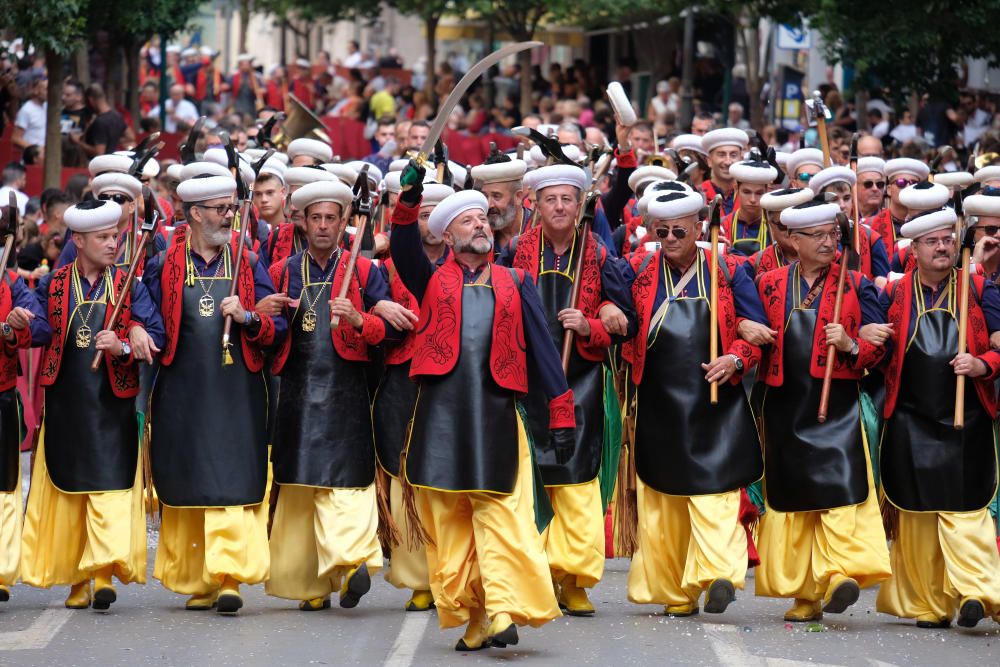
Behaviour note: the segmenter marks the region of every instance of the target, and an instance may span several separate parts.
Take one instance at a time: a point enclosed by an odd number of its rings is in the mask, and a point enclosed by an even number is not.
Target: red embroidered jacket
[[[385,260],[384,265],[389,275],[390,293],[394,302],[399,304],[413,312],[419,312],[419,305],[415,297],[405,286],[396,272],[391,258]],[[415,330],[409,330],[402,342],[385,350],[385,364],[390,365],[399,365],[410,361],[412,357],[416,336]]]
[[[15,340],[11,342],[4,339],[0,348],[0,393],[13,389],[16,385],[18,370],[18,349],[29,349],[32,342],[30,327],[26,327],[22,329],[14,329]],[[10,284],[18,280],[18,275],[13,271],[7,270],[7,280],[0,279],[0,321],[5,321],[13,308],[13,299]]]

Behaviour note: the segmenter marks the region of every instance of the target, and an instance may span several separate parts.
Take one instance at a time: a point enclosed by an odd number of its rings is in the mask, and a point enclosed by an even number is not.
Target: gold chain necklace
[[[329,283],[333,272],[338,264],[342,249],[338,247],[330,258],[330,265],[325,272],[314,297],[310,300],[309,296],[310,278],[310,272],[308,259],[309,253],[303,253],[301,273],[303,283],[302,288],[302,297],[307,307],[302,317],[301,324],[302,332],[311,333],[315,331],[318,319],[318,314],[315,307],[322,295],[325,287]]]
[[[186,254],[188,272],[198,283],[203,293],[198,302],[198,312],[201,317],[212,317],[215,313],[215,300],[211,293],[211,287],[206,288],[205,279],[196,269],[193,263],[191,252],[190,238],[187,243]],[[220,277],[219,273],[221,269],[225,269],[226,276],[229,274],[229,256],[224,247],[222,260],[217,264],[216,269],[210,279],[216,279]]]
[[[75,346],[80,349],[86,349],[91,346],[92,338],[92,330],[89,325],[95,304],[105,302],[103,288],[110,284],[110,269],[105,267],[105,271],[96,287],[96,292],[85,316],[81,316],[82,322],[75,335]],[[72,273],[72,281],[78,308],[85,302],[77,264],[74,261]],[[72,325],[72,319],[69,324]]]

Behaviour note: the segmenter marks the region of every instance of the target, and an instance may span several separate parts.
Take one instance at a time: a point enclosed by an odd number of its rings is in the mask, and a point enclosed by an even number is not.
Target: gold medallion
[[[205,294],[199,299],[198,310],[200,316],[205,317],[210,317],[214,315],[215,311],[215,302],[213,297],[209,294]]]
[[[92,336],[91,328],[85,324],[77,328],[75,339],[76,346],[81,349],[86,349],[90,347]]]
[[[314,309],[310,308],[303,315],[301,323],[302,332],[310,333],[315,331],[317,323],[317,314]]]

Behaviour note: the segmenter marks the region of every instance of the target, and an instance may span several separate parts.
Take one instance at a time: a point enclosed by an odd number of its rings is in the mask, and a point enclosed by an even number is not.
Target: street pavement
[[[151,531],[149,585],[118,586],[119,598],[109,614],[63,608],[67,587],[42,590],[16,585],[10,601],[0,606],[0,666],[27,665],[197,665],[201,667],[303,665],[385,665],[393,667],[440,665],[719,665],[726,667],[794,667],[801,666],[914,667],[920,665],[1000,665],[1000,627],[988,619],[974,630],[918,630],[912,623],[874,612],[875,591],[864,591],[858,604],[842,616],[828,615],[818,630],[784,623],[781,616],[789,602],[752,596],[753,580],[724,615],[668,620],[655,605],[633,605],[626,600],[627,560],[608,561],[604,578],[591,594],[598,613],[592,618],[560,618],[539,629],[521,628],[519,646],[461,654],[452,649],[462,630],[440,631],[434,612],[408,613],[402,610],[408,595],[374,576],[372,590],[355,610],[339,609],[310,613],[298,611],[295,602],[266,597],[262,586],[244,587],[246,607],[237,617],[223,617],[213,612],[191,612],[183,610],[184,597],[165,590],[151,576],[156,534]]]

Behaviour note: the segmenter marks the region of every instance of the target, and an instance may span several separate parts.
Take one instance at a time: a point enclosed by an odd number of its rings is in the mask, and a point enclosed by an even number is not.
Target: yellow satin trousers
[[[397,478],[390,476],[390,505],[392,517],[399,529],[402,538],[400,544],[391,550],[389,567],[385,570],[385,580],[397,588],[404,588],[416,591],[426,591],[430,589],[426,548],[422,545],[416,545],[411,549],[407,543],[407,524],[403,502],[402,486]]]
[[[577,587],[591,588],[602,578],[605,561],[604,546],[605,548],[604,522],[599,478],[580,485],[546,488],[555,515],[542,536],[552,576],[555,581],[561,581],[566,575],[575,576]]]

